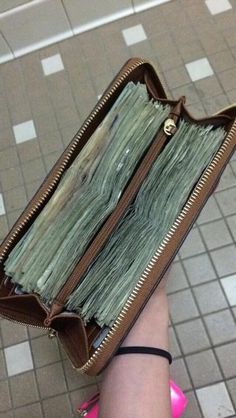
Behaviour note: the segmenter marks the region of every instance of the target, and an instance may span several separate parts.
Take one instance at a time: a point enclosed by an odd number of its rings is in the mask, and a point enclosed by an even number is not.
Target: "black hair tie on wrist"
[[[167,351],[162,349],[153,347],[133,346],[128,346],[126,347],[119,347],[119,348],[115,354],[115,355],[126,354],[138,353],[141,354],[151,354],[160,356],[166,358],[169,362],[170,365],[172,362],[172,358],[171,354]]]

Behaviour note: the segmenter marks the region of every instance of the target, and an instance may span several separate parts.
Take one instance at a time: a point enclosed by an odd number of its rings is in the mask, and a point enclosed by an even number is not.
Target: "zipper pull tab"
[[[182,104],[185,103],[185,96],[181,96],[173,110],[170,112],[169,116],[164,123],[164,127],[163,128],[164,132],[167,136],[171,136],[172,135],[176,132],[177,128],[176,124],[180,116],[182,108]]]
[[[56,337],[57,333],[56,330],[55,330],[51,328],[50,328],[48,332],[48,338],[51,339],[55,337]]]
[[[163,128],[166,135],[169,136],[173,135],[176,132],[177,128],[174,120],[170,118],[168,118],[164,123],[164,128]]]
[[[77,411],[81,417],[87,416],[90,411],[92,411],[93,407],[98,403],[99,397],[99,393],[96,393],[89,401],[84,404],[87,406],[83,407],[83,406],[78,409]],[[94,416],[97,416],[98,412],[98,409],[97,409],[92,412],[94,412]]]
[[[82,417],[83,417],[87,415],[88,413],[88,411],[87,410],[83,410],[79,409],[78,412],[81,418]]]

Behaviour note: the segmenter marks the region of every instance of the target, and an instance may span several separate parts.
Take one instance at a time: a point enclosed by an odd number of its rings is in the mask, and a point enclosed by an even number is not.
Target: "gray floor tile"
[[[2,412],[6,411],[11,408],[11,402],[9,388],[8,382],[7,380],[4,380],[0,381],[0,412]]]
[[[20,209],[24,209],[27,203],[27,198],[24,186],[17,186],[19,187],[6,191],[4,194],[6,209],[9,213],[10,212]]]
[[[223,311],[211,314],[206,316],[205,319],[206,324],[211,338],[213,342],[213,344],[217,344],[226,342],[232,340],[236,338],[236,329],[234,321],[232,315],[229,310],[223,310]]]
[[[177,325],[175,327],[184,354],[190,354],[188,353],[199,351],[206,348],[210,347],[210,342],[206,333],[203,323],[201,319],[194,319],[196,320],[189,321],[185,323]]]
[[[18,143],[17,150],[21,163],[25,163],[28,161],[34,160],[37,158],[41,157],[41,151],[39,143],[39,139],[32,139],[32,140],[19,144]]]
[[[210,250],[227,245],[232,243],[232,238],[229,232],[226,224],[224,220],[217,220],[205,225],[201,225],[200,229],[208,249]]]
[[[197,90],[197,92],[201,100],[207,99],[207,98],[216,96],[221,95],[223,91],[216,77],[214,75],[212,76],[211,76],[195,82],[195,86]]]
[[[44,366],[48,364],[53,363],[59,360],[60,360],[60,355],[58,347],[58,344],[56,339],[49,339],[47,335],[36,338],[34,338],[31,343],[32,349],[32,353],[34,360],[35,366],[38,367]]]
[[[177,291],[188,287],[188,283],[185,274],[181,265],[180,262],[176,262],[172,264],[168,277],[167,286],[167,292],[169,293]]]
[[[24,326],[11,322],[7,320],[3,319],[0,324],[2,335],[3,343],[5,347],[8,346],[16,344],[20,342],[25,341],[28,339],[27,330],[28,329]]]
[[[0,411],[0,418],[14,418],[13,413],[13,411],[7,411],[6,413],[6,411],[2,413]]]
[[[207,98],[202,101],[203,105],[206,110],[207,114],[210,116],[215,113],[219,111],[221,109],[225,107],[229,104],[229,101],[226,95],[224,94],[220,94],[220,95],[213,97]]]
[[[202,314],[218,311],[218,310],[226,308],[228,305],[218,281],[212,281],[214,282],[204,284],[196,287],[193,289],[195,295],[198,302],[199,308]]]
[[[44,401],[43,402],[43,407],[45,418],[71,418],[72,414],[70,402],[69,397],[66,393],[65,395],[60,395],[56,397],[51,398]]]
[[[218,186],[217,187],[217,191],[219,191],[232,187],[236,185],[236,176],[231,167],[230,164],[228,164],[221,178]]]
[[[225,377],[228,378],[236,376],[236,342],[232,343],[226,344],[216,348],[216,354],[218,358],[222,368]]]
[[[40,403],[35,403],[30,405],[15,409],[14,413],[14,417],[17,418],[24,418],[28,417],[33,418],[43,418],[42,411]]]
[[[199,225],[203,223],[213,221],[213,220],[221,218],[221,214],[216,202],[215,197],[213,196],[211,196],[208,200],[206,204],[202,210],[198,219],[197,222]]]
[[[39,159],[32,160],[23,164],[22,166],[22,170],[25,181],[26,182],[32,182],[35,180],[45,177],[46,172],[44,167],[43,162],[41,158],[37,158]]]
[[[176,88],[180,86],[183,86],[190,83],[190,79],[184,66],[182,66],[165,72],[165,77],[167,81],[168,87],[171,89]]]
[[[222,379],[221,373],[216,361],[214,354],[212,350],[207,350],[199,353],[193,354],[186,357],[186,359],[189,371],[195,386],[196,387],[204,386],[218,381]]]
[[[19,160],[17,152],[15,145],[14,147],[10,147],[0,151],[0,164],[1,170],[9,169],[10,168],[19,165]]]
[[[30,338],[34,338],[42,335],[47,334],[47,331],[43,329],[38,328],[34,328],[29,326],[28,329],[30,337]]]
[[[38,400],[39,396],[36,384],[35,373],[32,371],[15,376],[9,378],[10,388],[14,408],[22,406],[26,404],[32,403]]]
[[[224,247],[220,249],[212,251],[211,254],[214,263],[217,271],[220,277],[232,274],[236,272],[236,261],[235,252],[236,250],[235,245],[229,245],[231,246]]]
[[[52,130],[54,131],[44,134],[40,139],[40,145],[43,155],[46,155],[56,151],[60,151],[61,154],[63,151],[63,143],[62,141],[60,132],[56,130]]]
[[[171,316],[173,323],[177,323],[185,320],[193,318],[199,315],[198,310],[191,293],[190,290],[184,290],[178,292],[174,294],[169,295],[170,309]]]
[[[44,159],[46,166],[47,172],[51,171],[50,170],[59,158],[62,152],[63,151],[57,150],[59,151],[56,151],[47,155],[45,155]]]
[[[234,186],[234,188],[226,190],[220,192],[215,194],[216,199],[218,202],[222,211],[223,211],[224,215],[227,216],[236,213],[236,189]]]
[[[183,261],[189,280],[192,285],[196,285],[202,283],[203,283],[216,278],[216,274],[215,273],[210,259],[208,255],[206,254],[201,254],[203,255],[198,255],[192,258],[187,259]]]
[[[37,378],[41,397],[45,398],[59,394],[60,394],[66,391],[65,379],[61,363],[56,363],[51,365],[45,366],[36,370],[36,374]]]
[[[69,390],[73,390],[90,385],[96,383],[96,379],[94,377],[80,374],[75,370],[73,369],[71,364],[69,360],[64,360],[66,361],[63,361],[66,379]]]
[[[234,58],[230,50],[225,50],[212,55],[209,57],[211,64],[216,72],[220,72],[225,70],[234,66],[235,62]]]
[[[198,230],[194,228],[190,232],[187,237],[179,252],[182,259],[183,258],[189,257],[195,255],[199,253],[203,253],[205,250],[205,248]]]
[[[23,179],[21,171],[20,166],[15,166],[17,167],[12,167],[7,170],[0,171],[0,181],[2,186],[2,190],[9,190],[23,184]]]
[[[1,380],[7,377],[6,368],[5,360],[3,351],[4,350],[0,349],[0,380]]]

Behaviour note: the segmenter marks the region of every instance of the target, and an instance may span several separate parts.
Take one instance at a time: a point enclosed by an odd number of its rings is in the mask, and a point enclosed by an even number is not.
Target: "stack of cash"
[[[130,82],[123,90],[106,116],[68,170],[66,171],[52,197],[30,228],[11,252],[5,263],[5,272],[14,283],[18,283],[18,291],[39,293],[45,303],[50,304],[52,300],[66,281],[98,230],[105,220],[114,209],[137,165],[170,112],[169,106],[150,100],[145,85]]]
[[[193,187],[219,147],[225,135],[225,131],[221,128],[214,129],[212,126],[202,127],[195,124],[190,124],[182,120],[179,124],[177,131],[156,160],[141,187],[133,203],[129,207],[126,213],[104,247],[86,273],[75,290],[68,299],[66,309],[79,312],[86,324],[93,316],[100,326],[111,326],[154,253],[183,207]]]

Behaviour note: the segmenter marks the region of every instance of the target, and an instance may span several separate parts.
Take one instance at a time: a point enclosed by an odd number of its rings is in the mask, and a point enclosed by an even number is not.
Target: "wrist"
[[[168,327],[169,323],[168,306],[168,302],[167,297],[165,291],[161,292],[158,292],[150,298],[145,307],[137,319],[132,328],[121,345],[122,347],[131,345],[133,346],[137,345],[157,347],[168,350]]]

